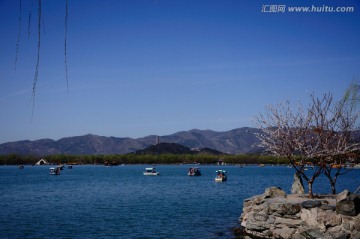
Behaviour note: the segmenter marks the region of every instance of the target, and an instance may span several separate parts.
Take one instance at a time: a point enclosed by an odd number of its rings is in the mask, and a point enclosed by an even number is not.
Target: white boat
[[[60,169],[61,171],[60,167],[57,167],[55,168],[52,167],[48,169],[50,170],[49,174],[52,175],[60,175]]]
[[[189,176],[201,176],[201,172],[199,168],[195,167],[193,168],[189,168],[188,173]]]
[[[149,176],[155,176],[160,175],[160,173],[155,171],[157,170],[154,168],[145,168],[145,171],[143,173],[144,175]]]
[[[227,176],[226,171],[222,170],[217,170],[216,173],[215,181],[218,182],[228,181],[227,180]]]

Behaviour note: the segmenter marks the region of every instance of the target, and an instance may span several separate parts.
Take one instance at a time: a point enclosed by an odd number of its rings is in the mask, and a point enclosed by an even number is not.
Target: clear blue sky
[[[40,63],[34,113],[32,119],[32,87],[36,61],[37,31],[37,1],[33,1],[31,31],[28,39],[28,21],[32,0],[22,0],[22,21],[16,74],[14,65],[19,24],[19,1],[0,0],[0,143],[27,139],[32,140],[47,138],[56,139],[90,133],[105,136],[138,138],[152,134],[165,135],[194,128],[224,131],[246,126],[253,127],[252,118],[262,112],[266,105],[279,103],[286,100],[307,102],[309,91],[319,95],[329,92],[333,93],[336,99],[340,99],[352,79],[360,76],[360,0],[233,0],[69,0],[67,43],[69,90],[67,94],[64,61],[64,34],[65,0],[43,0]],[[355,9],[353,13],[322,13],[261,12],[265,5],[283,5],[290,6],[349,6]]]

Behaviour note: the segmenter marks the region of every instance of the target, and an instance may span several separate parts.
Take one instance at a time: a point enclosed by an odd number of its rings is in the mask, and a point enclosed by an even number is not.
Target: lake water
[[[59,176],[49,175],[49,166],[25,166],[24,170],[13,166],[0,166],[0,238],[136,238],[141,239],[154,238],[233,238],[232,228],[239,226],[238,219],[242,211],[243,200],[254,195],[263,193],[266,187],[277,185],[289,193],[293,178],[294,170],[283,166],[268,166],[260,168],[255,166],[238,167],[234,166],[200,166],[203,175],[199,177],[187,177],[187,170],[192,165],[159,165],[155,168],[160,172],[161,176],[143,176],[142,173],[146,165],[112,167],[98,166],[74,166],[72,170],[65,168]],[[360,170],[354,170],[340,177],[337,185],[338,193],[346,188],[354,192],[360,185]],[[316,181],[314,188],[316,193],[329,193],[329,187],[325,177],[321,177]],[[218,168],[228,171],[228,182],[214,183],[215,172]]]

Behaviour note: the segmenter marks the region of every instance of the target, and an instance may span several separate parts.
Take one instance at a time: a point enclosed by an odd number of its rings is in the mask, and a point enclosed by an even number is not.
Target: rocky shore
[[[314,199],[309,199],[305,194],[293,194],[287,195],[282,189],[275,187],[271,187],[266,189],[264,193],[245,200],[243,204],[243,212],[240,218],[241,226],[238,230],[238,234],[242,234],[241,238],[256,238],[309,239],[318,238],[329,239],[360,239],[360,195],[356,195],[352,194],[346,190],[338,195],[327,195],[319,196]]]

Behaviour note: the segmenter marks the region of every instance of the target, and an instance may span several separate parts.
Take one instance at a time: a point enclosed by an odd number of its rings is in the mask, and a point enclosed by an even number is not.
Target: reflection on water
[[[187,177],[188,166],[166,166],[160,165],[156,167],[161,176],[142,176],[145,166],[119,166],[115,167],[93,166],[76,166],[72,169],[65,168],[58,177],[49,175],[47,166],[26,166],[21,170],[14,166],[0,166],[0,205],[1,209],[0,220],[0,238],[158,238],[233,238],[231,228],[238,226],[238,218],[241,214],[243,199],[263,193],[266,187],[277,185],[289,193],[293,178],[294,170],[283,166],[272,167],[268,166],[260,168],[255,166],[240,167],[232,166],[200,166],[202,176],[196,177]],[[360,185],[360,170],[354,170],[349,173],[340,177],[337,185],[338,191],[348,188],[352,192]],[[314,188],[315,192],[329,192],[330,188],[325,177],[321,177],[315,183]],[[225,169],[228,173],[228,182],[215,183],[215,173],[216,169]]]

